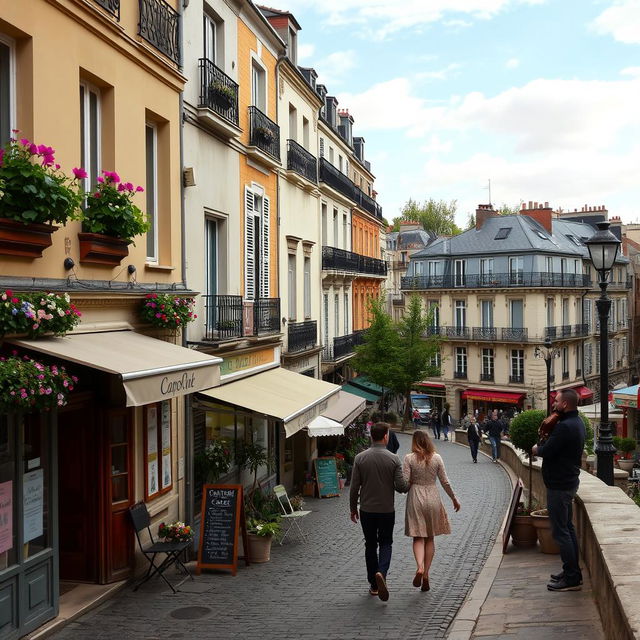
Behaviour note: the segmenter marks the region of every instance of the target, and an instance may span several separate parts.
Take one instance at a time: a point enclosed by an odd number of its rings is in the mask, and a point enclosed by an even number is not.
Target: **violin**
[[[560,420],[561,416],[558,412],[554,411],[548,416],[544,419],[539,428],[538,432],[539,440],[540,444],[544,443],[549,437],[555,427]]]

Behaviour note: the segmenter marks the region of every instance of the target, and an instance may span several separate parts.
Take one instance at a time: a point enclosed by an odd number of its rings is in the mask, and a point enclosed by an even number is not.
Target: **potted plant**
[[[538,540],[537,533],[532,521],[531,514],[532,510],[538,507],[536,500],[531,500],[529,506],[525,506],[523,502],[519,503],[511,530],[511,535],[514,546],[519,547],[532,547],[536,545]]]
[[[236,100],[237,96],[236,92],[234,88],[214,79],[214,81],[208,86],[209,94],[209,100],[217,105],[222,109],[227,110],[231,108]]]
[[[78,168],[73,170],[75,178],[71,179],[62,172],[54,157],[55,150],[45,145],[39,145],[24,138],[17,140],[12,137],[0,152],[0,254],[30,258],[42,257],[42,252],[53,243],[51,236],[58,228],[55,224],[65,224],[69,220],[77,218],[83,195],[80,181],[86,177],[86,171]]]
[[[164,294],[150,293],[145,296],[139,309],[139,314],[141,319],[152,325],[160,328],[176,330],[196,319],[197,315],[193,313],[193,309],[195,302],[193,298],[183,298],[168,294]]]
[[[230,444],[224,439],[220,438],[213,441],[205,447],[204,451],[195,456],[194,463],[196,477],[204,483],[215,483],[220,477],[228,472],[232,461],[232,450]]]
[[[166,525],[163,521],[159,526],[158,531],[158,536],[164,539],[165,542],[174,542],[179,543],[191,541],[193,537],[193,532],[191,527],[180,521],[177,521]]]
[[[628,455],[635,450],[638,444],[635,439],[628,437],[618,437],[616,436],[613,438],[616,449],[621,452],[624,457],[617,460],[619,468],[629,473],[632,469],[635,461]]]
[[[531,511],[531,516],[533,524],[536,529],[540,546],[541,553],[552,554],[559,554],[560,550],[552,534],[551,525],[547,509]]]
[[[92,194],[88,195],[84,212],[82,216],[83,232],[78,234],[80,245],[80,262],[113,266],[119,264],[122,259],[128,255],[128,245],[134,243],[133,238],[150,230],[150,224],[138,206],[133,203],[134,193],[145,191],[141,186],[134,187],[131,182],[123,183],[116,172],[103,171],[103,176],[98,177],[97,190]]]
[[[254,128],[254,132],[257,138],[265,144],[271,144],[275,141],[275,137],[273,132],[268,128],[260,125]]]
[[[247,517],[247,527],[250,559],[254,562],[267,562],[270,558],[271,546],[274,536],[278,536],[281,530],[280,519],[281,508],[274,494],[267,494],[262,489],[258,489],[247,495],[245,499],[245,510]]]

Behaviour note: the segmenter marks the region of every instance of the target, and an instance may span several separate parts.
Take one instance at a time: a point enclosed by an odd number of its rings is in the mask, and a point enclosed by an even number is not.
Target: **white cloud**
[[[311,44],[303,43],[299,43],[297,48],[298,60],[301,63],[308,59],[312,58],[315,52],[315,45]]]
[[[625,68],[620,71],[620,74],[625,76],[640,77],[640,66],[636,67],[629,67]]]
[[[331,53],[315,62],[313,66],[318,74],[318,82],[327,85],[330,95],[334,86],[341,83],[357,65],[356,54],[354,50],[344,50]]]
[[[508,69],[513,69],[517,68],[520,64],[520,60],[517,58],[510,58],[510,59],[506,61],[505,66]]]
[[[613,5],[601,13],[593,22],[591,26],[596,33],[607,35],[611,35],[616,41],[628,44],[640,44],[640,0],[616,0]]]
[[[428,143],[420,148],[420,152],[427,154],[436,154],[447,153],[451,151],[453,147],[452,140],[441,140],[440,135],[435,134],[430,137]]]
[[[444,68],[436,70],[420,72],[415,75],[416,79],[438,80],[442,80],[446,79],[452,75],[452,72],[456,71],[461,68],[461,65],[457,63],[451,63]]]

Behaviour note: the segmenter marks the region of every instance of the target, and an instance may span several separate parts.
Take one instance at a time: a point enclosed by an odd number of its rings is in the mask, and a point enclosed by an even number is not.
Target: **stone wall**
[[[640,640],[640,602],[638,598],[640,582],[640,509],[618,486],[610,487],[594,476],[583,470],[580,476],[580,485],[575,503],[575,522],[584,562],[590,573],[595,600],[598,605],[606,637],[618,640]],[[501,443],[500,459],[527,485],[529,472],[527,459],[507,440]],[[540,471],[541,461],[534,461],[532,479],[534,497],[541,505],[545,506],[545,490]],[[456,430],[456,443],[468,445],[466,431]],[[491,455],[489,443],[483,443],[480,450]]]

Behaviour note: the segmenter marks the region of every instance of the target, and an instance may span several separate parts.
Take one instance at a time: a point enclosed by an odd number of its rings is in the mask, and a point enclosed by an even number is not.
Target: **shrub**
[[[512,419],[510,426],[510,437],[514,446],[529,454],[531,450],[538,440],[538,430],[542,422],[546,416],[545,412],[541,410],[528,410],[521,413]]]
[[[585,429],[585,448],[586,452],[590,455],[594,455],[594,431],[589,418],[583,413],[579,411],[579,415],[583,422]]]
[[[193,308],[195,303],[193,298],[182,298],[166,294],[161,294],[151,293],[146,295],[139,310],[139,314],[141,319],[157,327],[172,329],[177,329],[196,319],[197,315],[193,313]]]

